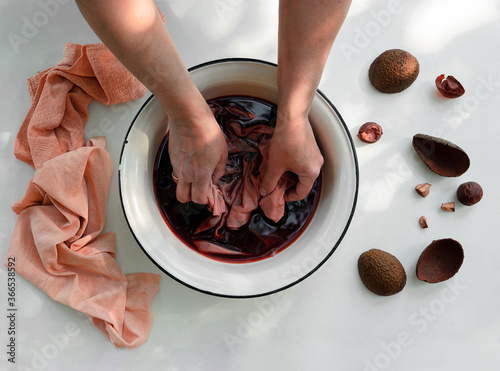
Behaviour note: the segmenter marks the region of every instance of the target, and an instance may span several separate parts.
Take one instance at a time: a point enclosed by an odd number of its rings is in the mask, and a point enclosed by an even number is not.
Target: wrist
[[[170,122],[170,125],[174,125],[177,127],[186,127],[196,131],[206,129],[208,124],[215,121],[214,117],[207,103],[197,88],[193,83],[192,87],[184,85],[182,92],[176,92],[175,94],[155,95],[166,112]]]
[[[177,110],[174,114],[167,113],[170,128],[187,137],[209,137],[215,130],[220,131],[220,128],[207,104],[208,113],[201,107],[195,107],[191,110],[178,112]]]
[[[308,118],[310,110],[310,103],[303,100],[299,102],[295,103],[290,103],[290,101],[285,103],[278,103],[277,116],[276,127],[279,128],[285,127],[289,128],[296,127],[301,127],[305,125],[309,122]]]
[[[316,91],[314,87],[308,84],[297,83],[295,84],[285,83],[287,84],[278,84],[278,88],[279,92],[278,97],[277,116],[283,123],[294,123],[307,121],[311,107],[313,98]]]

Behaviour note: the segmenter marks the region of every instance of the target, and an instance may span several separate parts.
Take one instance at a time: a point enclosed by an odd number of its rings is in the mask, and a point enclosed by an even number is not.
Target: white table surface
[[[154,324],[147,343],[133,350],[116,349],[85,316],[54,301],[20,276],[17,281],[16,367],[7,362],[7,269],[0,269],[0,369],[37,370],[337,370],[496,370],[500,364],[500,249],[498,165],[500,129],[500,3],[496,0],[463,0],[379,1],[355,0],[331,53],[319,87],[340,111],[356,143],[360,172],[359,198],[353,221],[340,247],[316,273],[291,289],[270,296],[243,300],[214,297],[191,290],[162,273],[142,252],[127,227],[119,199],[116,170],[123,138],[137,110],[149,94],[137,101],[109,108],[92,101],[86,135],[105,134],[115,170],[112,178],[106,229],[117,233],[117,260],[125,273],[150,272],[162,274],[161,288],[152,305]],[[61,60],[65,42],[84,44],[100,42],[80,14],[74,2],[66,0],[0,0],[0,113],[0,180],[2,195],[0,202],[0,247],[3,261],[16,218],[9,206],[22,197],[34,170],[13,157],[14,138],[31,104],[25,79]],[[187,66],[225,57],[249,57],[277,62],[277,1],[263,0],[156,1],[167,20],[168,27]],[[419,58],[421,75],[409,89],[398,95],[384,95],[373,90],[366,75],[371,61],[384,49],[404,48]],[[403,292],[391,297],[378,297],[363,287],[357,272],[358,255],[371,248],[380,248],[397,256],[406,269],[409,279]],[[460,179],[442,178],[430,172],[414,155],[410,138],[418,132],[444,137],[465,149],[471,160],[471,167]],[[413,273],[420,253],[432,240],[449,237],[458,240],[465,249],[465,261],[459,273],[450,281],[433,285],[420,282]],[[457,185],[470,179],[479,182],[485,191],[481,202],[470,208],[458,204],[455,214],[439,210],[442,202],[454,201]],[[436,93],[434,79],[441,73],[454,75],[464,86],[467,94],[456,100],[445,100]],[[360,125],[370,120],[381,124],[385,132],[378,144],[364,145],[355,136]],[[431,194],[424,200],[415,193],[414,186],[423,182],[432,183]],[[421,215],[427,216],[430,227],[422,231],[417,222]],[[30,34],[23,25],[28,21],[39,25]],[[15,44],[16,37],[23,37],[25,43]]]

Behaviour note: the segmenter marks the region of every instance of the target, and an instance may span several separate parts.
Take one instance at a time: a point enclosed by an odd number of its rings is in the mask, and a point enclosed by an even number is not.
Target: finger
[[[226,161],[224,160],[219,163],[215,169],[213,174],[212,176],[212,180],[214,184],[217,184],[221,177],[225,174],[226,168]]]
[[[179,180],[179,179],[175,174],[173,170],[171,176],[174,182],[175,183],[177,184]]]
[[[191,201],[191,184],[186,182],[181,179],[177,182],[176,193],[176,197],[179,202],[184,203]]]
[[[265,196],[271,193],[276,187],[283,173],[282,171],[277,171],[274,169],[268,166],[268,167],[265,172],[260,185],[259,192],[261,196]]]
[[[285,195],[285,202],[289,202],[302,200],[307,197],[307,196],[311,190],[315,180],[311,178],[299,177],[299,182],[292,188],[287,191]]]
[[[210,189],[210,185],[211,179],[209,178],[210,179],[200,182],[192,183],[191,186],[191,200],[196,203],[205,205],[208,204],[208,193]]]

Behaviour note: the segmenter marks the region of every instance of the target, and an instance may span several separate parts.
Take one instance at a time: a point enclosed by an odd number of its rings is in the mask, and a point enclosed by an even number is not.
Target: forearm
[[[279,91],[278,108],[278,118],[281,114],[282,122],[288,122],[290,118],[308,114],[315,92],[318,86],[333,42],[336,37],[347,14],[351,0],[281,0],[279,9],[280,17],[278,41],[278,87]]]
[[[82,14],[92,28],[114,55],[154,94],[166,111],[170,118],[178,122],[185,122],[184,118],[206,114],[203,98],[192,81],[182,60],[160,16],[157,8],[152,0],[76,0]]]

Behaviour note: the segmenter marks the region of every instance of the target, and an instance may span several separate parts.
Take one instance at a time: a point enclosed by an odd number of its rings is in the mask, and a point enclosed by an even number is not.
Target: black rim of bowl
[[[152,94],[143,104],[135,116],[127,131],[122,147],[120,155],[118,171],[118,181],[120,200],[127,225],[137,243],[146,256],[163,272],[179,283],[196,291],[215,296],[229,298],[252,298],[265,296],[285,290],[295,285],[309,277],[321,267],[332,255],[338,247],[346,234],[352,220],[355,210],[357,202],[359,185],[359,169],[357,156],[355,146],[351,135],[348,128],[338,110],[322,91],[317,88],[317,93],[322,97],[333,110],[340,122],[349,141],[355,165],[355,192],[351,211],[343,230],[340,236],[323,260],[316,265],[313,269],[301,277],[290,283],[279,288],[261,293],[246,295],[232,295],[213,292],[196,287],[181,280],[169,272],[153,259],[142,245],[130,224],[126,211],[122,195],[121,182],[121,172],[120,167],[124,150],[127,143],[130,132],[140,114],[154,97]],[[209,61],[199,64],[188,69],[188,73],[210,65],[232,62],[244,62],[257,63],[277,67],[275,63],[263,60],[248,58],[226,58]]]

